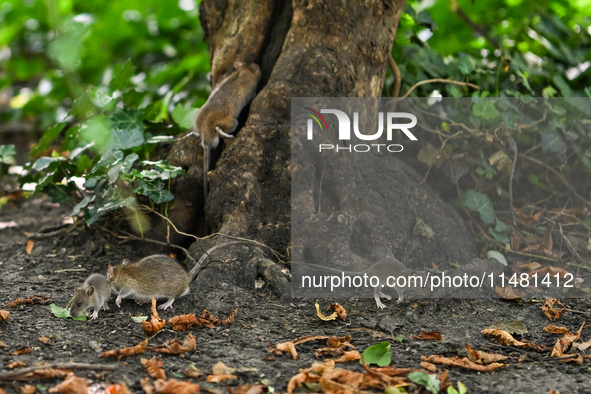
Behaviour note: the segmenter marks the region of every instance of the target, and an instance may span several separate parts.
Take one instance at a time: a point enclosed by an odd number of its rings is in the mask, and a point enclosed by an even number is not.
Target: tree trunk
[[[169,216],[181,231],[202,236],[215,232],[257,240],[269,245],[284,256],[283,261],[290,261],[291,206],[290,119],[292,97],[377,97],[381,95],[389,57],[404,2],[400,0],[381,1],[283,0],[203,0],[200,10],[200,17],[206,36],[211,57],[213,87],[230,70],[236,60],[260,64],[263,73],[258,92],[236,137],[226,141],[226,145],[209,176],[209,195],[204,205],[202,195],[202,151],[198,137],[191,136],[176,142],[167,158],[170,162],[188,169],[189,177],[174,182],[175,201]],[[270,277],[274,287],[285,296],[289,294],[289,284],[275,264],[269,263],[269,250],[244,246],[229,246],[215,254],[235,260],[234,266],[218,270],[205,270],[198,278],[198,287],[206,289],[220,282],[251,283],[259,275]],[[440,203],[431,204],[436,197],[426,186],[420,186],[430,198],[423,200],[424,212],[434,212],[451,226],[464,227],[456,212]],[[407,217],[402,216],[401,237],[387,246],[399,258],[412,237],[412,213]],[[197,258],[208,247],[224,241],[220,236],[193,243],[189,251]],[[403,187],[418,187],[420,179],[409,167],[400,162],[400,170],[411,184]],[[465,253],[456,253],[459,259],[475,256],[475,248],[469,237],[461,241]],[[434,242],[425,246],[437,254],[443,242]],[[398,201],[400,212],[410,211],[405,198]],[[416,210],[422,212],[421,202],[417,202]]]

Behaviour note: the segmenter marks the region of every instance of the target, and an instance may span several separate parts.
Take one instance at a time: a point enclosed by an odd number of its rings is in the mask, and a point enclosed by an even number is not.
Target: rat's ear
[[[107,277],[110,278],[114,276],[114,268],[113,266],[109,264],[108,267],[107,273]]]
[[[255,63],[251,63],[249,67],[251,70],[252,71],[256,73],[260,73],[261,72],[260,67]]]
[[[122,265],[127,265],[131,264],[131,261],[130,260],[126,258],[126,259],[123,260]]]
[[[88,288],[87,292],[87,296],[89,297],[93,295],[94,293],[94,289],[95,291],[94,286],[93,288],[92,286]]]

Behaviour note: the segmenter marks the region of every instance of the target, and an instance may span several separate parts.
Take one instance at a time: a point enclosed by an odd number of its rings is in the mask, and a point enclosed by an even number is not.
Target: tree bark
[[[203,236],[215,232],[258,240],[267,244],[289,259],[291,222],[290,101],[291,97],[377,97],[381,95],[388,62],[404,0],[377,0],[341,2],[329,0],[296,0],[292,2],[281,0],[204,0],[201,5],[200,16],[211,56],[213,86],[230,70],[235,61],[256,62],[261,66],[263,75],[257,96],[250,107],[245,123],[234,139],[228,140],[215,167],[209,174],[210,189],[207,201],[202,201],[202,151],[198,137],[191,136],[176,142],[167,158],[171,163],[186,168],[190,176],[175,182],[173,189],[175,200],[169,214],[172,221],[183,231]],[[247,283],[261,273],[274,279],[276,290],[285,294],[285,283],[268,263],[269,251],[243,246],[231,246],[218,254],[234,261],[233,268],[223,270],[224,274],[216,277],[213,271],[199,276],[197,285],[207,287],[220,280]],[[400,233],[407,233],[398,240],[400,245],[385,245],[399,255],[412,236],[412,222],[404,218]],[[196,258],[212,245],[224,241],[219,237],[192,244],[190,251]],[[440,209],[438,204],[433,210],[439,210],[444,222],[449,216],[456,227],[460,217],[451,209]],[[467,240],[465,256],[474,256],[474,244]],[[399,211],[409,211],[406,199],[401,199]],[[400,162],[401,173],[411,173],[411,169]],[[419,177],[411,174],[412,182],[418,183]]]

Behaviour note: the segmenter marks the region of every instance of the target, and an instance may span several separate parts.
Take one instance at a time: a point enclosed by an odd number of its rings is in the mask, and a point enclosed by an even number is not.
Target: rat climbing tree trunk
[[[175,200],[169,216],[180,230],[202,236],[214,232],[260,240],[285,256],[290,256],[290,183],[291,177],[290,154],[290,98],[298,97],[376,97],[381,95],[389,58],[404,0],[337,1],[327,0],[202,0],[200,18],[208,44],[212,67],[213,87],[232,67],[235,61],[259,63],[263,74],[257,96],[251,106],[245,123],[234,140],[226,140],[226,146],[209,177],[210,189],[207,201],[202,201],[202,152],[198,137],[193,135],[177,142],[167,157],[172,163],[187,168],[190,177],[176,181],[174,186]],[[275,285],[280,292],[289,294],[288,282],[277,268],[266,259],[269,251],[237,246],[219,253],[234,257],[241,254],[250,263],[239,262],[223,276],[225,281],[233,277],[236,283],[250,283],[260,274],[274,278]],[[220,237],[194,243],[190,250],[196,257],[206,248],[223,241]],[[201,286],[212,286],[218,279],[200,275]]]

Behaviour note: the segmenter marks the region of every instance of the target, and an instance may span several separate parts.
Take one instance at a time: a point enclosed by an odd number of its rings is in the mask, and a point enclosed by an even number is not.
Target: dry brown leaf
[[[38,338],[38,341],[44,344],[48,344],[49,342],[49,338],[46,336],[43,335]]]
[[[533,215],[527,215],[518,210],[515,210],[515,214],[519,219],[525,223],[530,226],[535,226],[539,221],[541,217],[542,213],[541,211]]]
[[[31,394],[35,393],[36,389],[36,386],[30,385],[25,385],[21,387],[20,386],[20,390],[21,394]]]
[[[145,333],[149,336],[153,336],[163,328],[165,324],[165,320],[160,318],[157,311],[156,304],[156,300],[153,296],[152,298],[151,321],[142,320],[142,328]]]
[[[193,351],[197,349],[196,344],[196,340],[193,334],[189,333],[184,341],[182,342],[177,338],[167,341],[163,344],[158,346],[150,346],[146,347],[146,350],[155,352],[160,353],[169,354],[173,354],[177,355],[183,353]]]
[[[413,336],[413,339],[418,340],[443,340],[442,336],[440,333],[436,332],[422,332],[417,336]]]
[[[476,363],[481,364],[487,364],[495,362],[503,361],[510,358],[501,354],[492,353],[488,353],[474,350],[469,344],[466,344],[466,349],[468,353],[470,360]]]
[[[523,339],[520,341],[526,345],[526,347],[530,348],[534,350],[542,353],[547,352],[550,350],[547,346],[535,344],[525,339]]]
[[[579,339],[583,328],[585,324],[584,322],[576,333],[572,333],[567,330],[567,332],[563,332],[563,327],[549,326],[543,329],[546,331],[553,333],[562,333],[563,337],[558,340],[555,345],[551,353],[551,357],[559,357],[564,356],[567,350],[569,349],[573,342]]]
[[[150,359],[141,358],[140,360],[142,364],[146,370],[149,375],[150,376],[155,379],[166,379],[166,375],[164,370],[162,361],[158,357],[154,356]]]
[[[4,343],[5,342],[0,341],[0,348],[6,347],[10,347]]]
[[[237,376],[232,374],[221,374],[219,375],[211,375],[207,376],[206,381],[207,382],[218,383],[225,380],[232,379],[237,379]]]
[[[88,382],[86,379],[78,377],[72,372],[67,374],[67,378],[57,385],[47,390],[52,393],[77,394],[88,394]]]
[[[441,364],[450,366],[454,366],[478,371],[483,372],[488,372],[503,368],[507,366],[506,364],[498,363],[492,363],[488,365],[483,365],[477,364],[471,361],[467,357],[462,358],[456,357],[447,357],[436,355],[430,356],[422,356],[423,360],[436,364]]]
[[[338,313],[336,312],[335,312],[329,316],[324,315],[321,311],[320,308],[319,303],[316,302],[315,305],[317,313],[317,315],[321,320],[325,321],[329,321],[334,320],[338,317]]]
[[[29,239],[26,246],[26,253],[30,255],[34,247],[34,241],[31,239]]]
[[[199,325],[201,328],[202,324],[198,319],[195,314],[187,314],[185,315],[181,315],[173,317],[174,318],[169,319],[169,323],[172,325],[172,329],[176,331],[186,331],[190,327],[194,325]]]
[[[30,347],[23,347],[21,348],[20,348],[11,353],[12,354],[14,355],[29,354],[33,352],[33,349]]]
[[[343,363],[352,361],[359,360],[361,359],[361,355],[358,351],[354,350],[350,351],[345,351],[341,357],[337,359],[334,360],[335,363]]]
[[[155,389],[155,393],[170,394],[191,394],[199,392],[201,388],[198,384],[196,384],[186,381],[179,381],[175,379],[170,379],[165,381],[163,380],[156,380],[154,384]]]
[[[526,295],[526,293],[517,291],[510,285],[505,287],[496,286],[495,288],[495,292],[504,299],[516,301],[521,301]]]
[[[129,389],[124,382],[120,382],[113,385],[106,387],[105,392],[107,394],[131,394],[131,393]]]
[[[0,386],[0,394],[6,394],[6,393]]]
[[[55,378],[64,377],[68,374],[66,371],[61,369],[47,368],[38,369],[11,379],[21,381],[31,380],[46,379],[51,379]]]
[[[10,314],[10,312],[5,310],[0,310],[0,322],[7,320]]]
[[[563,334],[570,333],[570,331],[569,329],[565,327],[561,327],[554,325],[550,325],[542,329],[545,331],[554,334]]]
[[[565,277],[568,273],[568,271],[561,267],[548,266],[532,272],[531,271],[530,276],[537,273],[537,277],[544,279],[548,275],[549,275],[551,283],[555,284],[556,275],[558,274],[561,282],[562,283]]]
[[[235,319],[238,309],[237,307],[228,318],[224,320],[220,320],[208,311],[203,309],[202,315],[198,317],[194,314],[179,315],[169,319],[169,323],[172,325],[172,329],[176,331],[186,331],[190,327],[194,325],[201,327],[205,326],[209,328],[216,328],[216,324],[222,325],[226,325],[232,323]]]
[[[267,388],[267,386],[261,385],[255,385],[251,386],[248,384],[244,384],[244,385],[239,387],[236,389],[232,389],[231,387],[227,386],[227,390],[229,394],[260,394],[264,392]]]
[[[508,332],[503,330],[495,329],[485,329],[480,332],[484,335],[488,335],[492,336],[500,343],[508,346],[512,346],[523,347],[527,346],[525,342],[518,341]]]
[[[574,344],[573,343],[573,347],[575,347],[579,350],[582,351],[587,350],[590,346],[591,348],[591,339],[587,341],[582,343]]]
[[[537,270],[541,268],[542,266],[538,262],[532,261],[534,262],[527,262],[529,263],[522,262],[518,262],[514,264],[514,266],[523,272],[528,272]],[[512,249],[515,250],[519,250],[517,249]]]
[[[566,307],[558,308],[552,307],[556,304],[563,306],[563,304],[558,300],[554,298],[548,298],[545,302],[541,308],[546,316],[550,321],[554,321],[558,319],[566,309]]]
[[[510,233],[509,232],[510,245],[512,250],[519,250],[521,243],[521,237],[512,229]]]
[[[435,364],[425,361],[423,361],[419,364],[426,370],[432,372],[436,372],[438,368],[437,367]]]
[[[561,360],[560,361],[564,363],[573,362],[577,364],[578,365],[582,365],[584,361],[582,355],[578,354],[565,354],[565,359]]]
[[[334,348],[324,347],[326,348],[322,348],[316,349],[315,353],[315,357],[318,358],[329,357],[327,356],[333,357],[342,356],[345,352],[344,348]]]
[[[337,303],[332,303],[328,308],[328,309],[333,310],[338,314],[339,318],[343,320],[343,321],[346,320],[347,316],[347,311],[344,307]]]
[[[150,378],[146,377],[141,379],[140,380],[140,384],[145,394],[153,394],[154,392],[154,386],[150,384]]]
[[[196,380],[200,380],[205,376],[208,374],[196,368],[194,364],[190,364],[183,372],[183,374],[188,377],[192,378]]]
[[[12,301],[7,304],[6,303],[6,307],[14,307],[18,306],[22,304],[45,304],[51,300],[51,298],[38,294],[34,294],[36,295],[32,295],[27,298],[20,298]]]
[[[341,337],[332,336],[328,338],[327,337],[326,343],[328,347],[335,348],[340,348],[345,347],[356,348],[350,343],[351,337],[352,336],[348,335],[347,336]]]
[[[10,362],[12,363],[8,364],[7,368],[11,369],[15,368],[26,367],[27,364],[25,362],[21,361],[16,361],[14,362]]]
[[[223,362],[220,361],[213,365],[212,370],[212,374],[215,375],[227,375],[235,373],[235,369],[230,367],[223,363]]]
[[[149,339],[147,339],[135,346],[121,349],[111,350],[101,353],[101,357],[105,358],[110,357],[115,357],[118,361],[123,357],[137,355],[144,353],[145,349],[149,342]]]
[[[295,345],[293,342],[289,341],[290,342],[286,342],[274,345],[269,351],[275,353],[275,354],[279,354],[282,352],[288,352],[293,356],[291,357],[295,360],[299,359],[299,357],[296,350]],[[276,353],[276,351],[280,352]]]

